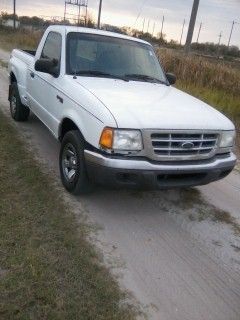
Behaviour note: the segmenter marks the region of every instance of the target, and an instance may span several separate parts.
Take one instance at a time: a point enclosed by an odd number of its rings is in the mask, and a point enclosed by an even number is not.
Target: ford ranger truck
[[[38,117],[61,143],[59,159],[60,176],[64,187],[73,194],[79,194],[89,191],[92,183],[124,188],[159,189],[203,185],[226,177],[234,168],[236,160],[233,150],[235,135],[234,124],[222,114],[207,104],[173,87],[176,79],[173,74],[165,73],[155,54],[152,46],[145,41],[120,34],[98,30],[68,26],[50,26],[45,32],[36,51],[12,50],[9,65],[9,99],[12,118],[17,121],[24,121],[28,119],[30,111]]]

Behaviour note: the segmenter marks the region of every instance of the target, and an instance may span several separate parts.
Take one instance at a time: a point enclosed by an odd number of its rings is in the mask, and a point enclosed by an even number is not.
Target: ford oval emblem
[[[187,142],[182,143],[181,148],[189,150],[194,148],[194,143],[193,143],[189,141]]]

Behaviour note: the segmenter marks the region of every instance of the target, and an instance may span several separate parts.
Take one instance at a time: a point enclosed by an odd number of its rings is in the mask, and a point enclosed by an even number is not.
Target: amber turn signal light
[[[104,128],[104,129],[101,136],[100,141],[99,143],[102,148],[112,149],[113,141],[113,137],[114,133],[113,129],[109,128]]]

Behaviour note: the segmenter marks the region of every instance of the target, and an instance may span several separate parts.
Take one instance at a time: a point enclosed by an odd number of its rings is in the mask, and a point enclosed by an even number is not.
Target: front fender
[[[62,124],[65,119],[69,119],[70,120],[74,123],[81,133],[85,141],[97,148],[99,147],[99,141],[102,131],[103,130],[105,126],[104,126],[103,122],[98,119],[93,115],[83,109],[81,111],[74,109],[70,109],[69,108],[68,113],[64,114],[60,123],[58,130],[58,136],[59,138],[61,136],[61,132]]]

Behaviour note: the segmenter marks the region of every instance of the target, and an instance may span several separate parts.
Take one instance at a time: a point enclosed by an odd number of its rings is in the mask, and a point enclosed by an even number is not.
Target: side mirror
[[[174,74],[170,73],[166,73],[166,76],[168,81],[170,85],[174,85],[176,82],[176,76]]]
[[[37,60],[35,64],[35,70],[41,72],[45,73],[50,74],[55,77],[58,77],[59,73],[58,67],[58,63],[57,60],[45,59],[42,58],[42,59]]]

